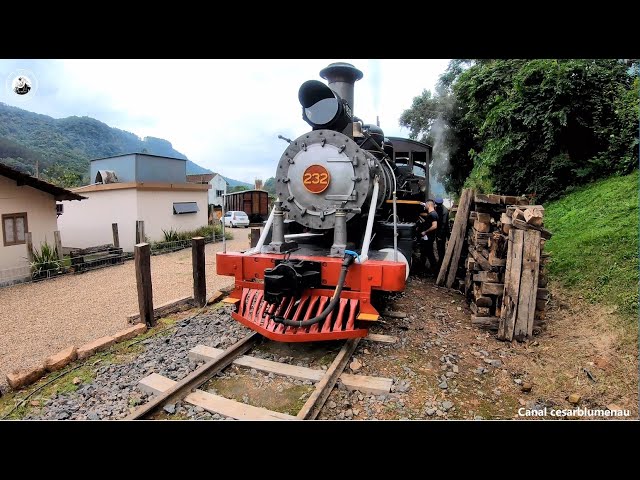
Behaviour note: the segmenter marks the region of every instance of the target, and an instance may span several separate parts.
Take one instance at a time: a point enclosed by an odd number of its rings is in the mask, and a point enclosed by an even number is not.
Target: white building
[[[113,243],[112,224],[117,222],[120,246],[125,251],[133,251],[136,239],[136,221],[144,221],[145,236],[151,241],[162,241],[164,237],[163,230],[188,231],[207,225],[207,193],[209,185],[186,183],[186,160],[137,153],[92,160],[90,177],[95,183],[74,189],[74,193],[82,195],[88,199],[81,203],[64,202],[64,213],[58,220],[64,246],[82,248]]]
[[[209,184],[210,188],[208,192],[208,201],[209,205],[213,205],[215,207],[221,208],[223,203],[223,195],[227,192],[228,185],[225,179],[219,173],[214,173],[210,174],[197,174],[187,175],[187,180],[189,183],[204,184]]]
[[[40,250],[45,240],[50,246],[55,246],[54,231],[58,230],[56,207],[56,201],[67,200],[69,204],[80,204],[71,200],[81,200],[85,197],[22,173],[0,163],[0,212],[2,223],[2,241],[0,245],[0,284],[13,280],[19,280],[30,276],[29,256],[27,250],[27,233],[31,232],[33,248]]]

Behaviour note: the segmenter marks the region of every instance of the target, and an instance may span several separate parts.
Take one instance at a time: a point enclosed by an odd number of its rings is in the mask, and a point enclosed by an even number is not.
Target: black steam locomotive
[[[313,129],[289,143],[278,163],[276,174],[277,199],[256,248],[242,254],[218,254],[218,273],[236,276],[236,287],[228,301],[239,303],[234,318],[270,338],[283,341],[305,341],[366,336],[368,322],[378,320],[378,315],[370,300],[372,290],[398,291],[403,289],[410,267],[415,221],[429,195],[429,164],[431,160],[431,146],[412,140],[385,136],[380,126],[365,123],[354,114],[354,85],[364,74],[348,63],[333,63],[319,72],[329,85],[316,80],[304,82],[298,93],[303,118]]]

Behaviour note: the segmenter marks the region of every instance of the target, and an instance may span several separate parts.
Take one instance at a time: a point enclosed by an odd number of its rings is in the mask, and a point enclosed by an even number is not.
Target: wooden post
[[[63,255],[60,231],[54,231],[54,240],[58,258],[62,263],[63,260]]]
[[[198,306],[204,306],[206,303],[206,290],[205,267],[205,249],[204,237],[194,237],[192,240],[192,258],[193,280],[193,297]]]
[[[259,228],[252,228],[251,230],[250,243],[250,248],[252,248],[256,246],[259,240],[260,234],[261,233]]]
[[[144,221],[139,220],[137,221],[136,222],[136,244],[140,243],[144,243],[145,241]]]
[[[137,243],[134,248],[134,253],[138,299],[140,318],[140,322],[144,322],[150,327],[155,325],[155,321],[153,309],[152,285],[150,263],[150,245],[147,243]]]
[[[118,224],[116,223],[112,223],[113,244],[113,245],[116,249],[120,247],[119,243],[119,239]]]
[[[26,232],[25,235],[26,244],[27,252],[28,259],[30,263],[34,261],[33,251],[32,234],[31,232]]]

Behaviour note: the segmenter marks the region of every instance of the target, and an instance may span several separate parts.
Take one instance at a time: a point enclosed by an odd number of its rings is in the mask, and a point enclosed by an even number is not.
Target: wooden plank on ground
[[[487,316],[483,317],[475,316],[471,316],[472,325],[474,326],[491,330],[497,330],[499,323],[499,318],[494,316],[494,317]]]
[[[473,189],[465,189],[466,194],[461,202],[459,211],[456,215],[455,221],[459,223],[459,228],[453,249],[452,255],[450,261],[446,283],[447,288],[451,288],[454,282],[463,245],[466,232],[469,212],[473,196]]]
[[[233,361],[233,364],[262,371],[290,377],[301,380],[319,381],[324,375],[324,371],[272,361],[255,357],[248,355],[243,355]],[[208,361],[220,355],[224,350],[202,345],[198,345],[189,352],[188,358],[195,361]]]
[[[460,240],[460,250],[461,250],[464,237],[466,233],[466,226],[469,213],[470,197],[473,197],[473,190],[469,189],[464,189],[462,193],[460,201],[449,240],[446,248],[445,253],[436,282],[436,285],[443,286],[447,277],[447,272],[451,263],[452,265],[452,259],[457,242]],[[457,262],[453,268],[457,269]]]
[[[397,342],[397,337],[381,334],[369,333],[365,338],[364,336],[364,340],[374,341],[382,343],[392,344]]]
[[[527,337],[532,337],[534,315],[536,303],[537,289],[539,266],[539,251],[540,232],[534,231],[524,231],[524,240],[520,287],[518,301],[517,316],[514,331],[514,338],[519,341],[523,341]]]
[[[185,401],[213,413],[216,413],[240,420],[295,420],[296,417],[286,414],[269,410],[261,407],[257,407],[232,400],[200,390],[196,391],[186,396]]]
[[[393,382],[392,378],[376,377],[361,375],[355,375],[343,373],[340,377],[340,380],[348,390],[356,390],[376,395],[389,394]]]
[[[509,235],[509,239],[507,265],[505,277],[503,303],[498,332],[498,339],[511,341],[513,337],[515,322],[517,316],[518,300],[519,296],[522,261],[524,238],[522,230],[512,229]]]
[[[181,298],[169,301],[155,307],[153,311],[153,314],[155,318],[180,310],[181,307],[192,304],[193,300],[193,296],[186,296]],[[127,320],[129,323],[133,323],[140,318],[140,314],[138,313],[127,315]]]
[[[196,390],[185,397],[184,401],[193,405],[198,406],[210,412],[219,414],[241,420],[293,420],[297,417],[242,403],[200,390]],[[148,393],[159,394],[166,392],[178,382],[155,373],[146,377],[139,381],[139,385],[140,389]]]
[[[259,358],[248,355],[244,355],[234,360],[233,364],[262,371],[290,377],[301,380],[308,380],[313,382],[317,382],[321,380],[325,374],[325,371],[282,363]],[[359,390],[362,392],[376,394],[389,393],[392,382],[392,380],[384,377],[377,377],[361,375],[351,375],[342,373],[339,378],[346,387],[351,390]],[[189,352],[188,358],[194,361],[209,361],[220,355],[224,350],[202,345],[198,345]],[[386,388],[384,392],[380,390]]]

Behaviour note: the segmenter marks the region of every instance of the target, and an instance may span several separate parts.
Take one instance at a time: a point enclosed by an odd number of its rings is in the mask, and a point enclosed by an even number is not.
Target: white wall
[[[28,229],[32,234],[34,248],[40,249],[40,245],[46,240],[50,245],[54,245],[54,231],[58,229],[56,218],[56,202],[53,196],[29,186],[18,186],[14,180],[0,176],[0,215],[5,214],[26,212]],[[26,244],[22,244],[10,246],[4,246],[3,237],[0,236],[0,269],[22,269],[29,274]],[[0,283],[3,277],[14,276],[9,272],[0,273]],[[1,236],[3,226],[0,224],[0,234]],[[77,201],[73,203],[81,203]]]
[[[118,227],[120,246],[126,251],[132,251],[135,243],[135,226],[137,218],[137,198],[135,188],[127,189],[110,190],[89,192],[84,192],[80,194],[89,198],[79,201],[64,201],[64,213],[57,218],[63,246],[70,247],[85,248],[98,245],[109,244],[113,243],[112,223],[118,223]]]
[[[180,231],[193,230],[202,226],[206,226],[208,222],[207,207],[207,191],[157,191],[139,190],[137,200],[138,218],[145,221],[145,235],[152,241],[161,241],[164,237],[162,229],[167,230],[172,229]],[[199,210],[197,213],[181,214],[173,214],[173,202],[197,202]]]
[[[145,236],[151,241],[161,241],[164,237],[162,230],[191,230],[207,225],[207,191],[173,191],[139,190],[131,188],[85,192],[81,192],[89,199],[78,202],[64,202],[64,212],[58,220],[63,246],[83,248],[112,243],[112,223],[118,223],[120,247],[125,251],[133,252],[135,243],[135,226],[137,220],[144,220]],[[199,212],[192,214],[173,215],[173,202],[198,202]]]
[[[216,190],[221,190],[225,192],[226,182],[221,175],[216,175],[211,179],[209,183],[211,186],[208,192],[208,203],[215,205],[222,205],[223,200],[222,196],[216,196]]]

